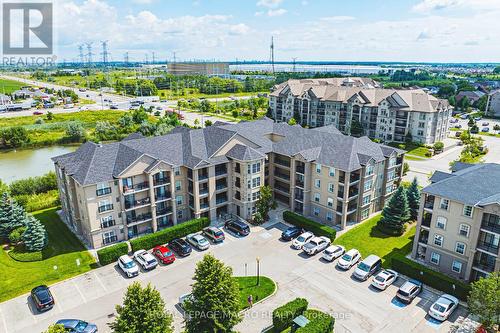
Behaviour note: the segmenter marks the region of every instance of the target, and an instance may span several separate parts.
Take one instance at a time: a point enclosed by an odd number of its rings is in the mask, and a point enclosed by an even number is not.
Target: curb
[[[278,289],[278,283],[274,280],[269,277],[265,276],[266,277],[272,280],[275,286],[275,290],[269,295],[254,303],[253,306],[257,305],[263,302],[272,297],[277,293]],[[239,312],[239,314],[242,314],[253,308],[254,307],[249,307],[245,309],[244,309]]]

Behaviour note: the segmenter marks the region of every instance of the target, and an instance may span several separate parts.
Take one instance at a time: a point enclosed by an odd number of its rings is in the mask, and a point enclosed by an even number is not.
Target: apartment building
[[[400,180],[404,151],[374,143],[366,137],[356,138],[343,135],[333,126],[311,129],[281,123],[265,118],[260,120],[227,125],[219,122],[207,128],[194,130],[183,127],[176,128],[168,135],[146,138],[136,133],[119,142],[100,145],[88,141],[74,152],[53,158],[57,175],[64,220],[89,247],[96,248],[172,226],[192,218],[207,216],[216,224],[228,217],[250,220],[255,212],[255,205],[260,196],[260,188],[268,183],[273,189],[275,199],[287,208],[324,223],[344,227],[349,223],[359,222],[381,208]]]
[[[420,89],[399,90],[389,89],[382,89],[375,81],[365,78],[337,78],[333,79],[313,79],[289,80],[275,87],[269,98],[273,118],[280,122],[287,122],[294,117],[302,126],[317,127],[333,125],[345,134],[350,134],[353,121],[358,121],[363,129],[363,135],[386,142],[404,142],[409,135],[413,141],[429,144],[445,139],[449,131],[448,126],[452,111],[449,105],[448,101],[436,98]]]
[[[474,281],[491,273],[500,270],[499,247],[500,239],[500,165],[490,163],[474,165],[458,163],[452,173],[435,172],[431,178],[432,184],[423,189],[416,234],[412,253],[412,257],[439,271],[461,280]]]
[[[490,116],[496,117],[500,117],[500,89],[498,89],[491,91],[488,95],[488,97],[486,109],[486,113]]]

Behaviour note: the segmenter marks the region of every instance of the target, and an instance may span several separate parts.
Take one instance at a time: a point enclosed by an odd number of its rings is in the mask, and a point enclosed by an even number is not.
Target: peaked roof
[[[232,158],[243,161],[249,161],[261,159],[265,157],[265,155],[250,147],[239,144],[237,144],[227,152],[226,156]]]

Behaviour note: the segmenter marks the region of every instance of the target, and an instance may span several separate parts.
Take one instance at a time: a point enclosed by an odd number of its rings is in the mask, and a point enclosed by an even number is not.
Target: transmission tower
[[[145,57],[145,62],[147,65],[149,60],[148,59],[148,55],[146,52]]]
[[[152,55],[152,62],[154,65],[155,61],[155,53],[153,50]]]
[[[108,40],[104,40],[106,41],[101,41],[102,51],[102,53],[101,51],[103,65],[106,66],[108,62],[108,55],[109,57],[108,48]]]
[[[129,51],[125,52],[124,57],[124,61],[126,66],[128,66],[129,60],[129,52],[127,52]]]
[[[271,37],[270,52],[270,58],[272,69],[272,73],[275,74],[274,57],[274,43],[273,36]]]
[[[295,74],[296,70],[296,59],[298,58],[294,57],[292,58],[293,60],[293,71]]]
[[[89,66],[91,66],[92,62],[92,56],[94,53],[92,51],[92,46],[93,42],[88,42],[87,44],[86,42],[87,50],[87,61]]]
[[[84,59],[83,48],[83,44],[80,44],[78,47],[79,51],[79,56],[80,62],[83,66],[84,62],[85,57]]]

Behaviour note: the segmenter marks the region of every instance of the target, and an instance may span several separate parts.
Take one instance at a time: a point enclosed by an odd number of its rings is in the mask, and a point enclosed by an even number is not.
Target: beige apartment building
[[[500,165],[490,163],[474,165],[458,163],[452,173],[435,172],[431,179],[432,184],[423,189],[418,221],[412,254],[413,258],[424,263],[428,266],[458,279],[466,281],[474,281],[491,273],[500,270],[499,247],[500,239]]]
[[[270,108],[274,119],[280,122],[287,122],[294,117],[300,125],[312,127],[318,127],[332,125],[336,127],[344,134],[351,134],[353,122],[358,121],[363,130],[363,135],[386,142],[403,142],[410,136],[412,141],[428,144],[444,140],[448,134],[449,119],[452,115],[452,111],[447,100],[439,99],[420,89],[406,89],[398,90],[381,88],[376,81],[366,78],[335,78],[290,80],[274,87],[273,91],[269,97]]]
[[[92,249],[166,228],[193,218],[209,217],[214,225],[233,218],[250,220],[255,212],[255,205],[260,196],[260,188],[266,184],[271,185],[276,201],[290,209],[323,223],[343,228],[349,223],[359,222],[381,209],[400,181],[404,151],[375,143],[366,137],[356,138],[343,135],[333,126],[311,129],[274,122],[270,118],[233,124],[217,123],[207,128],[193,130],[181,126],[164,136],[145,138],[135,133],[120,142],[106,144],[86,143],[74,152],[53,158],[58,180],[64,221]]]

